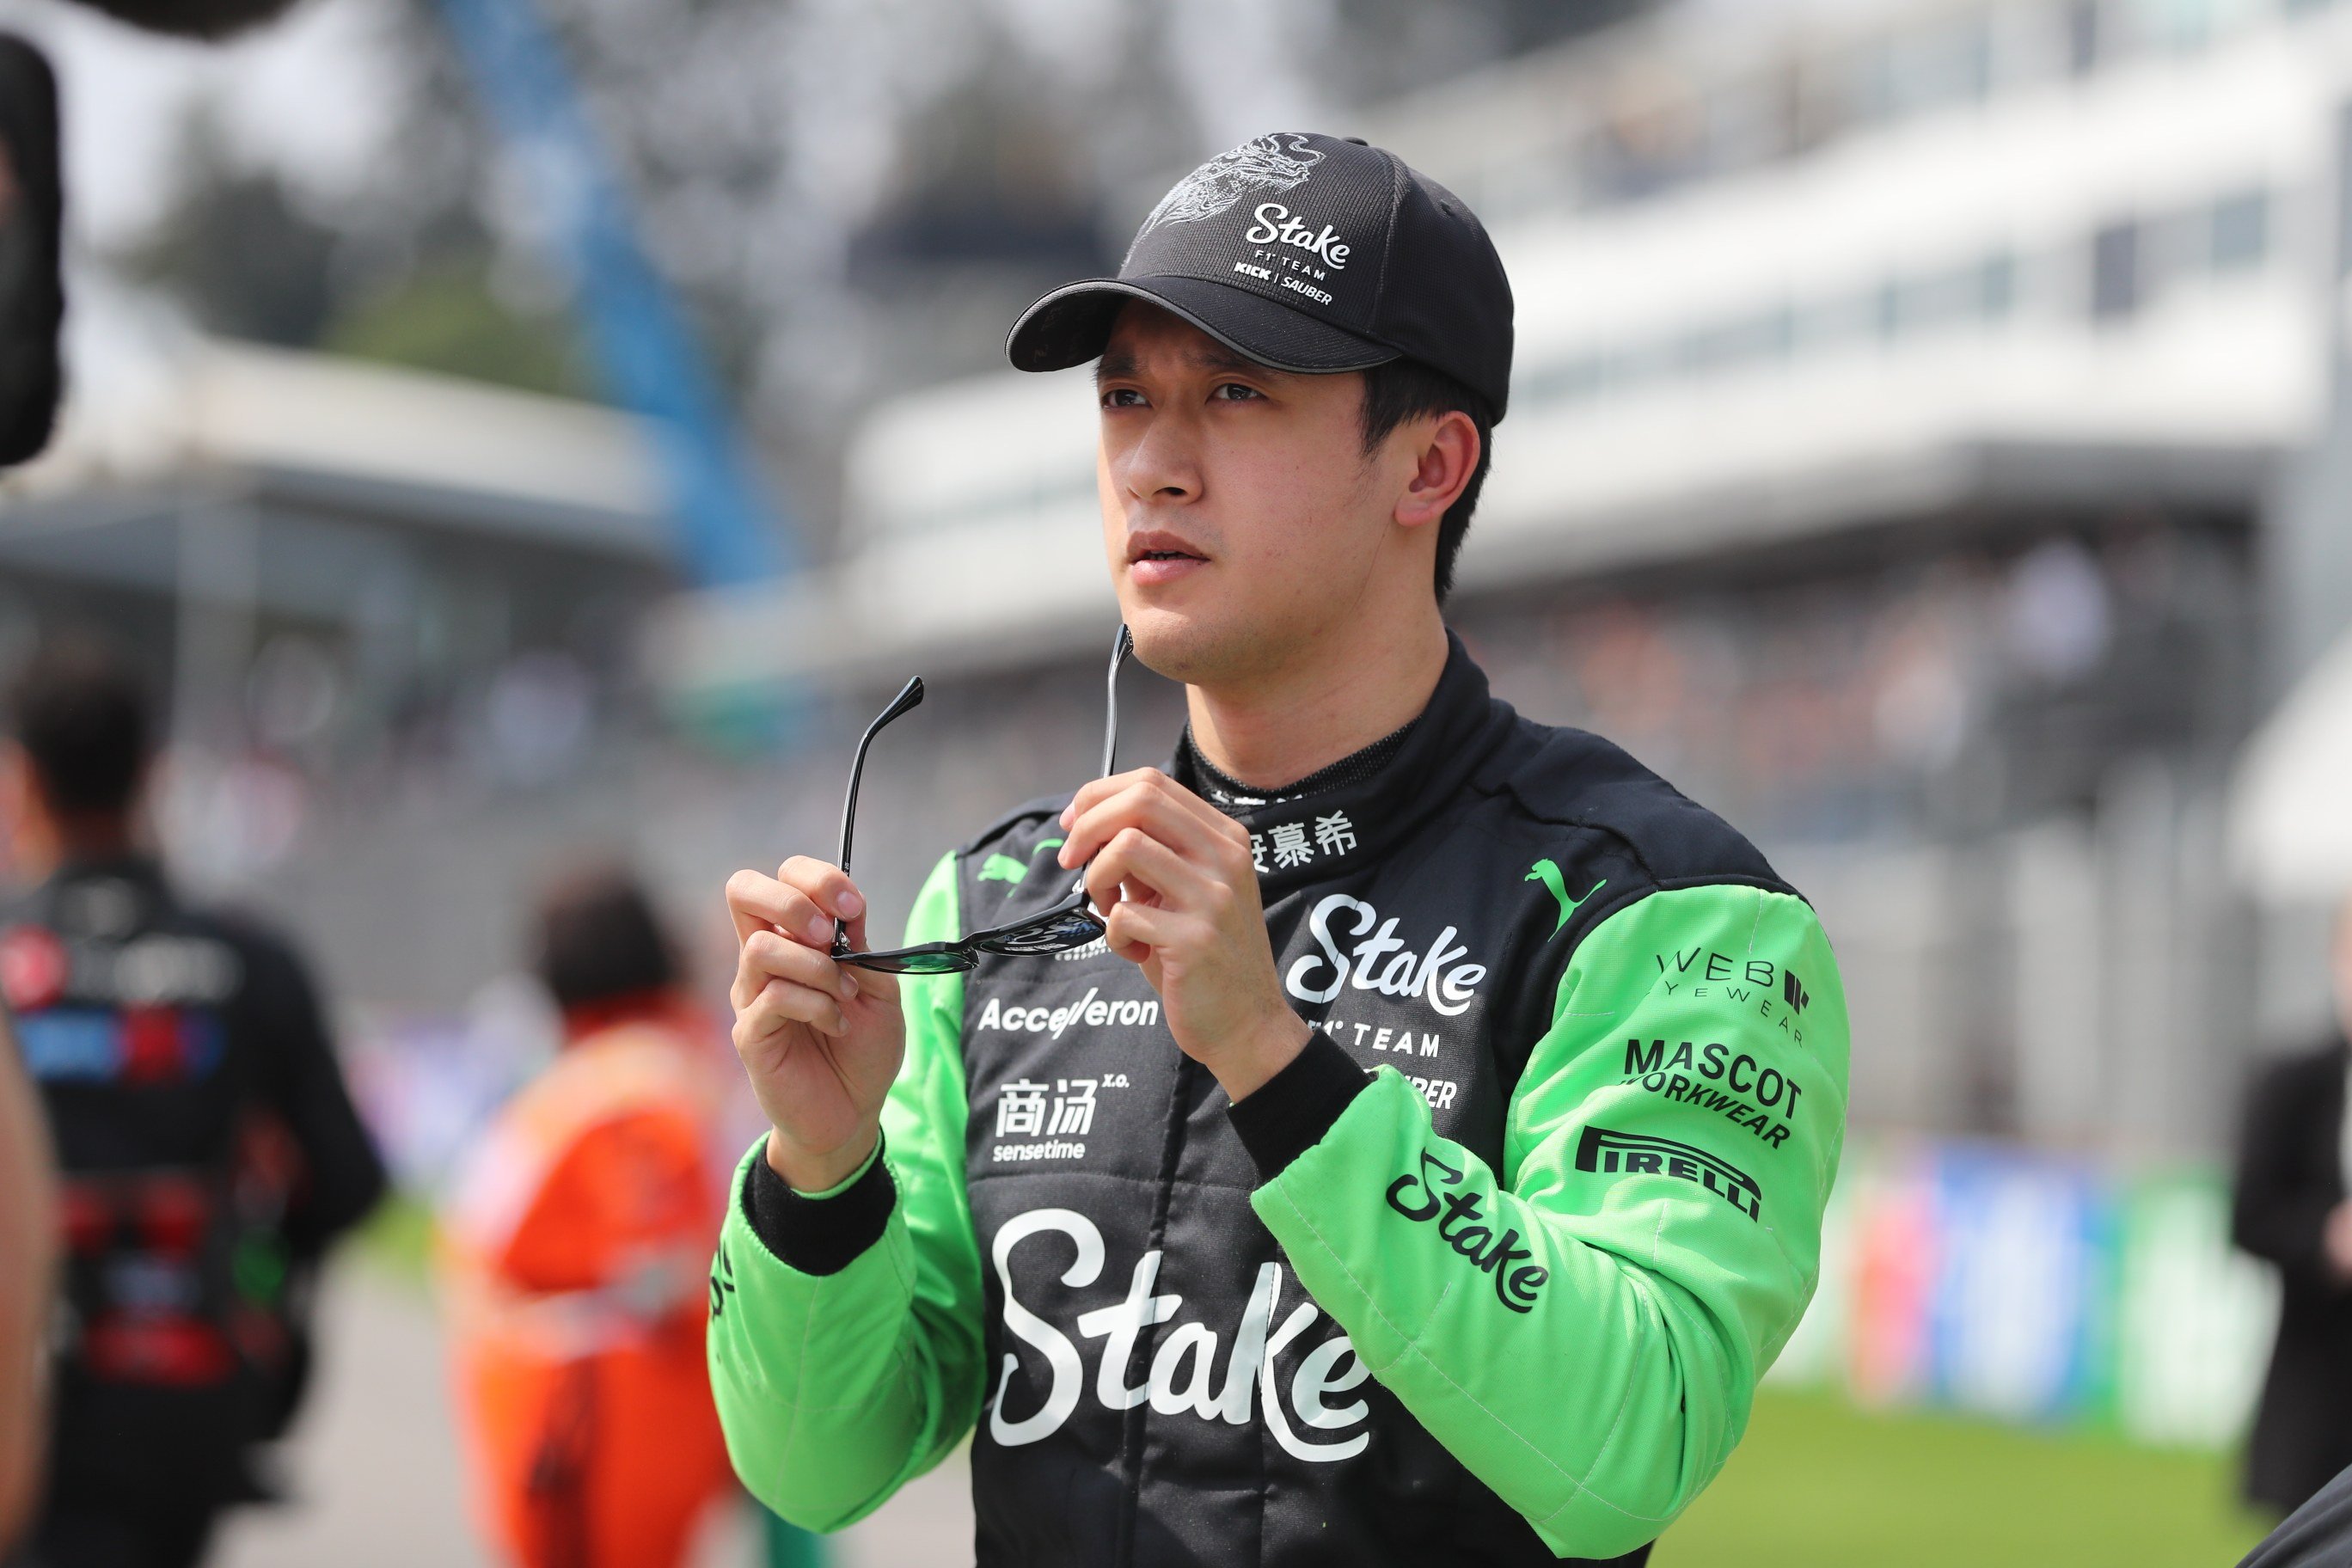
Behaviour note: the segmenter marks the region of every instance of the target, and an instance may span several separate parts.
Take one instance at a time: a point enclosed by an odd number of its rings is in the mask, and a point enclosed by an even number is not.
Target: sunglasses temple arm
[[[844,803],[837,864],[845,877],[849,873],[856,807],[861,786],[863,767],[871,743],[885,727],[922,700],[923,689],[919,677],[910,680],[888,707],[867,726],[856,747]],[[845,922],[835,920],[835,946],[845,942]]]
[[[1108,698],[1106,731],[1100,776],[1108,777],[1114,765],[1118,730],[1118,675],[1133,647],[1132,635],[1129,627],[1122,624],[1118,634],[1107,677]]]
[[[1117,635],[1107,675],[1107,715],[1102,763],[1098,776],[1110,776],[1115,762],[1118,730],[1118,677],[1124,663],[1134,648],[1130,628],[1122,623]],[[1081,868],[1078,887],[1084,888],[1085,868]]]

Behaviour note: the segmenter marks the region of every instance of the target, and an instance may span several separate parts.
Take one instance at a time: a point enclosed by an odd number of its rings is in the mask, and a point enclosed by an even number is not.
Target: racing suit
[[[752,1149],[741,1164],[713,1267],[709,1349],[716,1397],[739,1475],[778,1513],[816,1530],[856,1521],[970,1432],[981,1565],[1515,1563],[1638,1556],[1720,1469],[1744,1430],[1754,1388],[1809,1302],[1844,1122],[1848,1024],[1833,954],[1811,910],[1743,839],[1610,743],[1518,718],[1456,641],[1425,712],[1399,734],[1268,801],[1213,790],[1188,741],[1174,769],[1252,830],[1269,935],[1288,1000],[1315,1032],[1297,1059],[1238,1105],[1174,1046],[1140,971],[1097,945],[1056,958],[985,958],[972,973],[904,981],[907,1051],[874,1160],[828,1193],[793,1192]],[[916,904],[910,942],[1001,922],[1064,893],[1056,818],[1066,796],[1021,808],[937,866]]]
[[[279,939],[242,919],[192,910],[178,901],[152,859],[127,858],[72,864],[21,902],[0,932],[0,973],[24,1058],[42,1095],[63,1179],[63,1329],[58,1346],[47,1503],[31,1549],[40,1563],[194,1561],[221,1507],[264,1495],[248,1465],[253,1446],[280,1435],[299,1402],[307,1374],[309,1290],[328,1244],[365,1215],[384,1191],[385,1173],[346,1091],[314,990],[298,958]]]

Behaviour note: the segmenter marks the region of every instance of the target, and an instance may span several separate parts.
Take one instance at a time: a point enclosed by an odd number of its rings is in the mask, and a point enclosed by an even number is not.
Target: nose
[[[1181,504],[1199,499],[1201,477],[1193,444],[1179,421],[1163,416],[1153,417],[1128,448],[1111,453],[1111,469],[1123,495],[1146,503]]]

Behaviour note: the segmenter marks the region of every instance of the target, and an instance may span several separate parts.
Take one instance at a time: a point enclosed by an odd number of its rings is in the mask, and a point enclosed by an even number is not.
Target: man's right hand
[[[2338,1203],[2329,1213],[2323,1232],[2323,1252],[2334,1279],[2339,1286],[2352,1286],[2352,1199]]]
[[[814,1193],[836,1185],[864,1163],[877,1141],[880,1110],[903,1056],[903,1027],[896,976],[835,963],[829,954],[835,916],[845,921],[852,947],[865,948],[865,900],[845,873],[831,864],[794,857],[772,877],[739,870],[727,883],[727,901],[739,940],[739,965],[730,996],[736,1015],[731,1037],[772,1129],[765,1155],[772,1168],[794,1189]]]

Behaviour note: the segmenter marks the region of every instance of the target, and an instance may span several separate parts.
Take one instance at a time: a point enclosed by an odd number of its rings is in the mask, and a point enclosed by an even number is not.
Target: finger
[[[846,963],[837,963],[838,972],[849,984],[850,988],[845,994],[853,1003],[861,1000],[893,1004],[898,994],[898,975],[891,972]],[[850,925],[852,950],[863,949],[863,921]]]
[[[856,921],[866,914],[866,904],[860,890],[848,876],[836,866],[807,857],[793,857],[779,868],[778,879],[798,889],[824,910],[845,921]]]
[[[1060,815],[1059,823],[1064,831],[1067,832],[1078,816],[1100,801],[1160,770],[1147,767],[1104,776],[1083,784]]]
[[[1213,903],[1213,889],[1218,885],[1211,875],[1139,827],[1123,828],[1089,863],[1084,882],[1097,910],[1107,910],[1130,896],[1127,889],[1137,884],[1157,894],[1159,903],[1199,910]]]
[[[846,1033],[849,1026],[835,995],[786,980],[770,979],[736,1015],[735,1039],[740,1053],[765,1043],[793,1024],[802,1025],[835,1038]]]
[[[746,939],[738,957],[738,998],[748,999],[772,979],[779,979],[835,994],[845,1000],[858,994],[847,970],[836,963],[826,952],[771,931],[759,931]]]
[[[1066,835],[1083,816],[1106,801],[1137,789],[1160,792],[1171,801],[1196,805],[1204,816],[1213,820],[1221,816],[1214,808],[1157,767],[1144,767],[1095,780],[1082,786],[1060,815],[1059,822]]]
[[[1161,774],[1135,780],[1086,807],[1074,817],[1058,857],[1063,866],[1073,868],[1100,852],[1102,847],[1125,827],[1138,827],[1192,859],[1209,860],[1236,854],[1245,837],[1234,823],[1213,811],[1204,819],[1179,796],[1180,787]]]
[[[1135,963],[1148,962],[1160,949],[1175,944],[1198,924],[1195,917],[1164,907],[1129,900],[1109,908],[1106,922],[1105,945],[1116,954]]]
[[[833,919],[803,890],[782,880],[746,868],[731,875],[726,886],[727,902],[740,944],[760,931],[782,931],[803,942],[829,947],[833,932]]]

